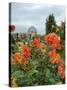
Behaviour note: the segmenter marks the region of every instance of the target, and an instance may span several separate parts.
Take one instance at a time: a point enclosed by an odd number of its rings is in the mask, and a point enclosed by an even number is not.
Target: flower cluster
[[[30,51],[28,47],[26,45],[22,45],[20,51],[22,52],[18,53],[15,53],[14,55],[14,59],[20,63],[20,64],[24,64],[26,60],[27,60],[30,55]]]
[[[55,33],[51,33],[47,35],[44,37],[45,42],[50,45],[51,45],[52,51],[49,52],[48,55],[49,58],[51,63],[53,64],[56,63],[57,64],[59,62],[60,58],[60,54],[56,52],[56,50],[58,47],[60,43],[60,39]]]
[[[63,80],[65,77],[65,67],[64,62],[65,64],[64,59],[62,59],[59,61],[58,68],[58,74]]]
[[[26,59],[30,56],[30,50],[28,46],[24,45],[22,45],[21,48],[21,52],[22,56]]]
[[[24,64],[25,63],[25,59],[22,57],[21,57],[20,53],[15,53],[14,55],[14,59],[20,64]]]
[[[59,62],[60,58],[60,54],[58,53],[57,53],[55,49],[54,49],[48,53],[48,56],[50,60],[51,64],[57,63],[56,64]]]
[[[40,46],[40,39],[38,38],[36,38],[32,40],[32,45],[37,48],[41,47]]]
[[[62,59],[61,58],[60,54],[56,52],[56,49],[59,47],[60,43],[60,37],[58,37],[55,33],[51,33],[49,34],[44,37],[45,42],[49,45],[51,45],[51,49],[52,49],[49,53],[48,51],[48,56],[51,64],[57,64],[58,74],[63,80],[65,76],[64,77],[65,73],[64,64],[64,60]]]
[[[45,36],[44,37],[45,42],[50,45],[51,45],[52,49],[55,49],[59,46],[60,42],[60,37],[58,36],[54,33],[51,33]]]
[[[59,64],[58,67],[58,73],[61,78],[64,79],[65,75],[65,70],[62,64]]]
[[[59,76],[63,79],[64,79],[65,75],[64,77],[65,73],[64,65],[64,61],[65,60],[61,59],[61,55],[59,53],[58,54],[56,50],[60,44],[60,39],[55,33],[51,33],[47,35],[44,37],[45,42],[52,47],[51,48],[50,50],[52,50],[48,52],[48,56],[49,60],[52,65],[56,64],[57,66],[57,72]],[[14,54],[14,59],[20,64],[25,64],[25,63],[28,59],[29,58],[31,53],[30,52],[30,48],[28,46],[21,43],[19,50],[20,48],[19,52],[20,50],[20,52]],[[41,42],[40,43],[40,38],[35,38],[31,41],[30,45],[31,43],[31,47],[33,47],[37,48],[42,52],[40,53],[45,54],[48,50],[48,49],[47,45]]]

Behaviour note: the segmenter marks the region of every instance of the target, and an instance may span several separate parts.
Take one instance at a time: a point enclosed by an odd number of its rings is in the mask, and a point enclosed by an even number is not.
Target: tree
[[[53,32],[54,28],[56,25],[56,23],[55,18],[53,14],[49,15],[49,16],[46,20],[46,34],[51,33],[49,32]]]
[[[60,36],[62,41],[64,42],[65,40],[65,22],[61,22],[61,26],[60,27],[61,31],[60,34],[61,32]]]

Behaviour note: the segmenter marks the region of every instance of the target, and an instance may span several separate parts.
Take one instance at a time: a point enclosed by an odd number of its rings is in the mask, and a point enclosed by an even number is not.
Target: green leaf
[[[51,74],[50,70],[48,69],[46,69],[46,77],[49,78]]]
[[[56,82],[60,82],[61,80],[59,75],[55,75],[55,78]]]
[[[21,78],[25,77],[24,72],[20,70],[18,71],[14,71],[16,72],[12,73],[12,78],[16,77],[17,78]]]
[[[62,52],[61,57],[61,58],[65,58],[65,52]]]
[[[27,73],[31,76],[36,73],[38,73],[38,71],[34,69],[31,70]]]
[[[54,78],[50,78],[49,81],[51,84],[55,84],[56,82]]]
[[[11,51],[14,53],[19,51],[19,49],[17,45],[13,44],[11,46]]]

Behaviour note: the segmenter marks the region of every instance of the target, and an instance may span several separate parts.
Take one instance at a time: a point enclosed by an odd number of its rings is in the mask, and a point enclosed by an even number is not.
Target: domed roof
[[[31,32],[36,32],[36,28],[33,26],[32,26],[28,29],[28,33]]]

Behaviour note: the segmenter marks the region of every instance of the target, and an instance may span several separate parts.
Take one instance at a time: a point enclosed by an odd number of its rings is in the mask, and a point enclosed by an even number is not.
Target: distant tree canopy
[[[60,31],[61,29],[60,35],[62,42],[65,43],[65,22],[61,22]]]
[[[49,32],[54,32],[56,24],[55,18],[53,14],[49,15],[49,16],[46,20],[46,34],[51,33]]]

